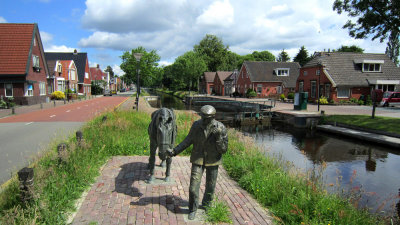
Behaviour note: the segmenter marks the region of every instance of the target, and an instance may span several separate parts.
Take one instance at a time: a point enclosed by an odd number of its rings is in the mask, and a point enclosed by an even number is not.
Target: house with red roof
[[[91,76],[89,66],[87,53],[79,53],[75,49],[73,53],[65,52],[46,52],[45,55],[46,59],[50,61],[65,60],[73,60],[77,70],[77,93],[80,95],[91,95]]]
[[[214,81],[216,73],[217,72],[204,72],[203,76],[200,77],[199,84],[199,93],[202,94],[212,94],[214,90]]]
[[[37,23],[31,24],[0,23],[0,98],[13,98],[15,103],[25,105],[35,104],[45,102],[48,95],[47,89],[51,90],[53,81],[50,79],[41,39]]]
[[[215,94],[220,96],[227,95],[227,94],[225,91],[224,80],[234,73],[231,71],[217,71],[214,80],[214,86]]]

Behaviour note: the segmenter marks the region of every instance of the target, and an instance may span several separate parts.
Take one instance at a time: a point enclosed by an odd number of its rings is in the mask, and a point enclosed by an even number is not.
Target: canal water
[[[344,195],[361,196],[357,201],[359,207],[367,207],[371,212],[388,215],[393,215],[396,211],[396,203],[399,211],[400,209],[400,151],[390,148],[343,137],[329,134],[317,131],[298,130],[279,123],[271,126],[259,125],[243,126],[237,129],[244,133],[245,135],[253,137],[256,143],[265,154],[277,157],[290,162],[300,171],[316,175],[322,179],[323,185],[328,192],[337,193]],[[185,105],[178,99],[172,96],[161,95],[162,103],[163,107],[171,107],[175,109],[186,109]]]

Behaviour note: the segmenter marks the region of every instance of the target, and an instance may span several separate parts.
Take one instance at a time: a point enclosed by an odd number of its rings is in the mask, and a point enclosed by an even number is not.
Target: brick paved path
[[[188,157],[174,157],[171,170],[172,177],[171,181],[167,183],[162,180],[166,174],[164,169],[156,165],[155,175],[156,179],[154,184],[148,184],[144,181],[148,178],[148,172],[147,167],[148,157],[142,156],[119,156],[111,158],[102,171],[102,174],[92,186],[74,219],[72,224],[76,225],[83,224],[125,224],[205,224],[205,218],[204,211],[199,208],[195,220],[191,221],[187,220],[188,208],[188,194],[190,178],[190,171],[191,165]],[[224,169],[220,167],[216,190],[219,200],[226,202],[230,209],[233,224],[272,224],[272,219],[268,214],[267,210],[262,208],[249,194],[238,186],[237,183],[231,180]],[[204,175],[201,186],[200,202],[204,191],[205,173]],[[160,163],[158,158],[156,164]]]

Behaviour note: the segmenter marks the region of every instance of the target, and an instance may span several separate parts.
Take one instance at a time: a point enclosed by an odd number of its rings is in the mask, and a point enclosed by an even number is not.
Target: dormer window
[[[380,60],[364,59],[358,59],[353,61],[355,62],[353,63],[357,64],[361,64],[362,72],[381,72],[382,65],[384,64],[384,60]]]
[[[289,76],[289,68],[279,68],[275,70],[275,71],[278,77],[279,76]]]
[[[381,72],[381,64],[374,64],[364,63],[363,66],[363,72]]]

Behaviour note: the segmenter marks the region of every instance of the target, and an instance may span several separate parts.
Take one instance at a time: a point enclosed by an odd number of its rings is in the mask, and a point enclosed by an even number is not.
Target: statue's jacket
[[[200,120],[194,122],[187,136],[178,146],[174,148],[175,154],[178,154],[184,150],[188,147],[193,144],[193,147],[190,159],[190,162],[197,165],[211,166],[222,165],[222,154],[226,153],[228,145],[228,140],[227,131],[224,125],[216,120],[212,120],[210,124],[206,127],[203,127],[201,118]]]

